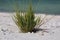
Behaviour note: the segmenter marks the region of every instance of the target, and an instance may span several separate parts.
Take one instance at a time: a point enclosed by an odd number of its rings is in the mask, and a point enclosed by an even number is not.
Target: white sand
[[[60,16],[56,15],[58,16],[50,15],[48,15],[46,20],[47,20],[52,17],[54,17],[52,19],[40,27],[40,28],[47,29],[47,30],[36,32],[38,33],[19,33],[19,30],[12,19],[12,15],[14,14],[11,13],[0,13],[0,40],[60,40]],[[40,16],[41,15],[42,19],[45,15],[45,14],[35,14],[36,16]]]

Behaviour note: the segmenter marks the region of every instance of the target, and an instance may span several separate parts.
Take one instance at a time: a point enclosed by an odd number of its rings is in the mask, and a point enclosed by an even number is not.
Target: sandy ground
[[[12,15],[14,14],[10,13],[0,13],[0,40],[60,40],[60,16],[56,15],[48,15],[46,19],[44,20],[48,20],[48,19],[50,20],[48,22],[38,28],[44,29],[39,31],[40,32],[34,33],[33,32],[31,33],[27,32],[29,33],[19,33],[19,31],[18,27],[17,27],[12,19]],[[35,16],[40,16],[41,15],[42,19],[45,15],[45,14],[35,14]],[[52,16],[52,19],[50,19],[48,18],[51,18]]]

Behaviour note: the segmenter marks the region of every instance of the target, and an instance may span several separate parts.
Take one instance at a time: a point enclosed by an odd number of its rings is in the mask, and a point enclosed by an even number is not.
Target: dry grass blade
[[[39,24],[38,28],[44,24],[45,24],[53,18],[54,18],[54,16],[50,18],[45,22],[44,22],[41,24]]]

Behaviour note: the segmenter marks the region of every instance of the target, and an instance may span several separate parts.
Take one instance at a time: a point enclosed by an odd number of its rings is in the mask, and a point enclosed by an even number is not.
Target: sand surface
[[[19,29],[18,28],[12,19],[12,15],[14,14],[10,13],[0,13],[0,40],[60,40],[60,16],[56,15],[48,15],[46,19],[44,20],[47,20],[52,17],[52,19],[48,21],[48,22],[38,28],[44,29],[43,30],[36,33],[32,33],[34,32],[30,33],[29,32],[27,33],[19,33]],[[41,15],[42,19],[45,15],[45,14],[35,14],[36,16],[40,16]],[[45,29],[46,29],[46,30],[45,31]]]

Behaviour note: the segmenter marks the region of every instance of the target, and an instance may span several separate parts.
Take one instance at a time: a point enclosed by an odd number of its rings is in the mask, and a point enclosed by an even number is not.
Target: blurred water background
[[[32,0],[32,2],[31,2],[33,6],[33,11],[36,13],[42,13],[55,14],[60,14],[60,0]],[[16,10],[14,9],[17,2],[18,5],[17,7],[21,10],[19,11],[21,11],[25,12],[27,9],[29,5],[29,1],[31,0],[0,0],[0,12],[14,12]]]

